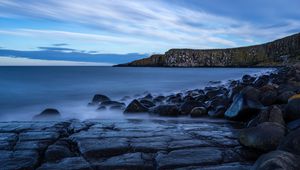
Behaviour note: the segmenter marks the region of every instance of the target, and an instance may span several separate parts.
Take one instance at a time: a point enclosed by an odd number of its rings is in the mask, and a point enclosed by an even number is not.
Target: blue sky
[[[0,48],[5,49],[34,51],[55,48],[71,49],[83,52],[124,54],[131,53],[139,53],[143,54],[162,53],[171,48],[223,48],[257,44],[283,37],[300,31],[300,0],[197,0],[83,0],[70,0],[66,1],[60,0],[0,0]]]

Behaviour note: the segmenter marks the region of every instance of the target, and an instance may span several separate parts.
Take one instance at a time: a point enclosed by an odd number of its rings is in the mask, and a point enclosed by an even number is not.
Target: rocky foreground
[[[91,120],[81,122],[74,120],[67,121],[35,122],[4,122],[0,123],[0,160],[1,170],[31,169],[46,170],[56,170],[65,169],[81,170],[104,169],[210,169],[249,169],[260,154],[252,150],[241,146],[237,140],[239,129],[242,124],[227,121],[215,120],[206,120],[201,120]]]
[[[271,73],[257,77],[246,75],[240,80],[230,81],[229,85],[220,85],[164,96],[157,96],[150,94],[134,99],[127,105],[121,101],[113,101],[106,95],[96,94],[89,105],[98,110],[100,115],[102,110],[109,109],[119,110],[127,114],[134,114],[147,113],[167,117],[186,117],[199,118],[188,120],[182,119],[166,120],[162,119],[156,120],[91,120],[82,122],[74,120],[68,121],[42,122],[4,122],[0,124],[0,163],[5,169],[138,169],[252,169],[271,170],[275,169],[300,170],[300,64],[291,66],[282,67]],[[55,109],[47,109],[33,119],[60,118],[60,113]]]

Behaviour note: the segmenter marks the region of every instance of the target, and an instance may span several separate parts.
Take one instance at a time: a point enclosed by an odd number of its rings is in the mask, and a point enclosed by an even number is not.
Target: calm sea
[[[257,68],[146,68],[102,67],[0,67],[0,121],[13,120],[30,120],[32,116],[41,112],[44,108],[51,107],[58,108],[64,117],[85,119],[90,118],[123,118],[123,114],[109,111],[103,112],[96,112],[95,108],[87,107],[88,102],[91,100],[94,94],[98,93],[107,95],[115,100],[119,100],[125,96],[135,97],[149,92],[155,94],[166,94],[188,89],[200,88],[209,85],[209,81],[223,81],[231,79],[237,79],[246,74],[259,74],[271,69]]]

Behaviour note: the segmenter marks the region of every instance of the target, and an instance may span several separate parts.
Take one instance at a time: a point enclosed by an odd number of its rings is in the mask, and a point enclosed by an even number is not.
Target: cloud
[[[54,47],[38,47],[38,49],[52,51],[61,51],[74,52],[77,50],[69,48]]]
[[[201,48],[230,47],[241,45],[235,39],[244,39],[246,44],[252,43],[251,39],[270,40],[296,32],[300,27],[300,20],[286,19],[284,23],[267,26],[258,25],[254,23],[215,14],[199,9],[196,10],[186,6],[180,6],[169,1],[151,0],[129,0],[131,1],[117,0],[104,1],[96,0],[85,0],[59,1],[55,0],[35,1],[3,0],[0,3],[0,16],[13,16],[19,18],[36,18],[84,26],[93,29],[93,33],[87,32],[61,30],[57,29],[28,29],[0,30],[0,34],[23,36],[31,36],[60,37],[70,39],[76,39],[79,41],[113,43],[117,46],[131,44],[133,49],[138,45],[150,46],[148,48],[163,48],[178,47]]]
[[[54,46],[60,47],[61,46],[68,46],[70,44],[64,43],[59,43],[55,44],[51,44]]]
[[[110,66],[114,64],[109,63],[91,62],[85,62],[67,61],[51,60],[33,59],[17,57],[12,57],[0,56],[0,66]]]

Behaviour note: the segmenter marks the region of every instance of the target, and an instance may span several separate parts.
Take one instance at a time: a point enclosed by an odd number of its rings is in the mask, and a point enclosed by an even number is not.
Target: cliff
[[[280,66],[284,64],[300,60],[300,33],[298,33],[293,35],[264,44],[244,47],[235,48],[219,49],[208,49],[204,50],[198,49],[172,49],[161,55],[153,55],[148,58],[137,60],[129,63],[117,65],[120,66],[148,66],[155,67],[153,66],[162,67],[239,67],[272,66]]]

